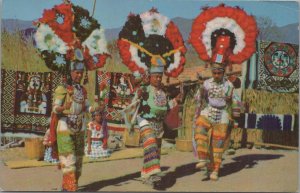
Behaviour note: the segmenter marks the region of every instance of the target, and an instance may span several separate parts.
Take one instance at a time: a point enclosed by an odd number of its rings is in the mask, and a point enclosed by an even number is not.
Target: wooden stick
[[[163,138],[166,142],[167,141],[175,142],[175,139]]]
[[[287,149],[297,150],[298,152],[299,148],[298,147],[288,146],[276,144],[266,143],[258,142],[254,142],[254,145],[269,146],[273,147],[277,147]]]
[[[94,15],[96,4],[96,0],[94,0],[93,8],[91,16],[92,18]]]

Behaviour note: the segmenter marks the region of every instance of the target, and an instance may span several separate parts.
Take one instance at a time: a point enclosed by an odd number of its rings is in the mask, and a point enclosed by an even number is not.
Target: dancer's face
[[[155,74],[151,74],[150,77],[150,84],[155,87],[158,88],[160,88],[162,80],[162,78],[163,74],[159,73],[153,73]]]
[[[218,82],[219,82],[223,79],[224,75],[224,71],[216,69],[212,70],[212,75],[215,81]]]
[[[96,114],[95,117],[95,121],[99,123],[100,123],[102,118],[101,114]]]
[[[81,81],[83,76],[83,71],[81,70],[74,70],[72,71],[71,72],[71,77],[73,82],[80,84]]]

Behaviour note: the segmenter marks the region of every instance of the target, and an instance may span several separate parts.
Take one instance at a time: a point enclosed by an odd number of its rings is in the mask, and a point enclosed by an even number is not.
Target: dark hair
[[[241,86],[241,81],[239,77],[237,77],[233,83],[232,81],[233,86],[236,88],[240,88]]]

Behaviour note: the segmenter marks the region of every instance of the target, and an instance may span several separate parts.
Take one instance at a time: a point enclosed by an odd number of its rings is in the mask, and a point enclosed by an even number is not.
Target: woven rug
[[[280,92],[287,93],[298,92],[299,88],[299,67],[298,54],[299,46],[291,44],[274,42],[260,42],[258,46],[259,54],[257,71],[258,81],[257,89],[266,90],[273,92]]]
[[[49,124],[48,118],[51,111],[52,101],[52,94],[61,80],[57,73],[49,72],[37,73],[33,73],[1,69],[1,76],[2,80],[1,85],[1,122],[2,132],[20,136],[22,134],[36,134],[43,135],[45,132]],[[43,82],[39,86],[35,83],[37,80]]]

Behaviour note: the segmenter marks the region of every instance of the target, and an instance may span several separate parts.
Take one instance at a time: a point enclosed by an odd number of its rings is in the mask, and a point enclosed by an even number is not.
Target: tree
[[[259,31],[258,38],[258,40],[264,40],[275,41],[279,39],[283,38],[283,34],[282,33],[276,25],[271,18],[267,17],[256,17],[256,20]]]

